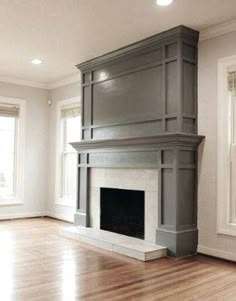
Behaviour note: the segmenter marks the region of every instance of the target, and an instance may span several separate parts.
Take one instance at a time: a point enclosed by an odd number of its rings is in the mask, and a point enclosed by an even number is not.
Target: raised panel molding
[[[173,29],[94,59],[76,66],[82,71],[82,140],[88,140],[112,139],[138,136],[146,136],[159,134],[180,132],[197,134],[197,54],[198,32],[183,26],[179,26]]]

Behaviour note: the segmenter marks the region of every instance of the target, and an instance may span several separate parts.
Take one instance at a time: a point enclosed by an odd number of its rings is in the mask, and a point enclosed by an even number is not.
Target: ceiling
[[[38,82],[48,84],[58,81],[78,73],[75,65],[89,59],[113,50],[162,31],[181,24],[200,30],[216,24],[222,23],[236,18],[236,0],[176,0],[170,7],[160,7],[155,4],[155,0],[0,0],[0,76]],[[39,58],[43,59],[43,64],[35,66],[30,63],[32,58]]]

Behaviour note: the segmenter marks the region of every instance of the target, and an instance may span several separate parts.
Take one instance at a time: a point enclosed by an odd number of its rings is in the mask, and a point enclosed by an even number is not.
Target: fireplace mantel
[[[168,247],[168,254],[175,256],[182,256],[196,253],[198,232],[197,225],[197,148],[204,137],[198,135],[179,133],[152,136],[94,141],[84,141],[72,144],[79,154],[79,174],[80,178],[79,185],[79,208],[75,215],[75,224],[82,226],[90,226],[89,201],[90,173],[90,168],[155,169],[158,171],[158,215],[157,244]]]
[[[157,169],[158,173],[158,197],[156,201],[158,205],[158,227],[156,231],[156,243],[168,248],[168,254],[172,256],[181,256],[190,255],[196,252],[198,240],[197,217],[197,149],[203,137],[198,135],[197,122],[197,86],[198,32],[182,25],[172,29],[78,65],[82,73],[81,132],[82,142],[71,143],[78,152],[78,191],[77,210],[75,214],[75,225],[90,227],[90,182],[91,168]]]

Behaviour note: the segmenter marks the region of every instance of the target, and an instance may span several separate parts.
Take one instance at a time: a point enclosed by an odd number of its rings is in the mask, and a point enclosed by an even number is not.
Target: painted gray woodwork
[[[197,54],[198,32],[182,26],[176,28],[100,57],[78,65],[83,74],[82,93],[82,140],[120,138],[136,136],[154,135],[162,133],[172,133],[176,132],[197,133],[196,119],[197,115],[197,97],[196,93],[197,77]]]
[[[90,226],[89,209],[89,170],[94,167],[109,168],[147,168],[158,169],[158,208],[159,216],[156,243],[168,247],[169,256],[183,256],[196,253],[197,244],[197,148],[203,137],[197,135],[197,54],[198,32],[183,26],[178,27],[78,65],[82,73],[82,141],[71,145],[79,152],[79,170],[77,211],[75,215],[75,225]]]
[[[79,152],[79,169],[80,175],[84,170],[92,168],[125,168],[158,169],[159,173],[158,189],[159,193],[158,199],[159,225],[157,232],[157,243],[162,245],[168,247],[168,254],[175,256],[183,256],[196,253],[197,244],[197,206],[196,197],[197,185],[196,181],[197,175],[197,148],[203,137],[192,134],[177,133],[145,137],[102,140],[72,143],[73,147]],[[82,176],[79,181],[84,190],[79,198],[79,209],[75,215],[75,225],[89,226],[88,198],[89,182],[89,177]]]

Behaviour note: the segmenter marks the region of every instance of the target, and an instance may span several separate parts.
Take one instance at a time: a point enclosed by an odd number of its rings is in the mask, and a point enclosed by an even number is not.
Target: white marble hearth
[[[159,246],[153,243],[127,236],[98,229],[72,226],[74,227],[67,227],[60,230],[60,235],[99,247],[105,249],[109,251],[114,252],[134,258],[143,261],[148,261],[160,258],[165,257],[167,253],[167,249],[165,247]]]

